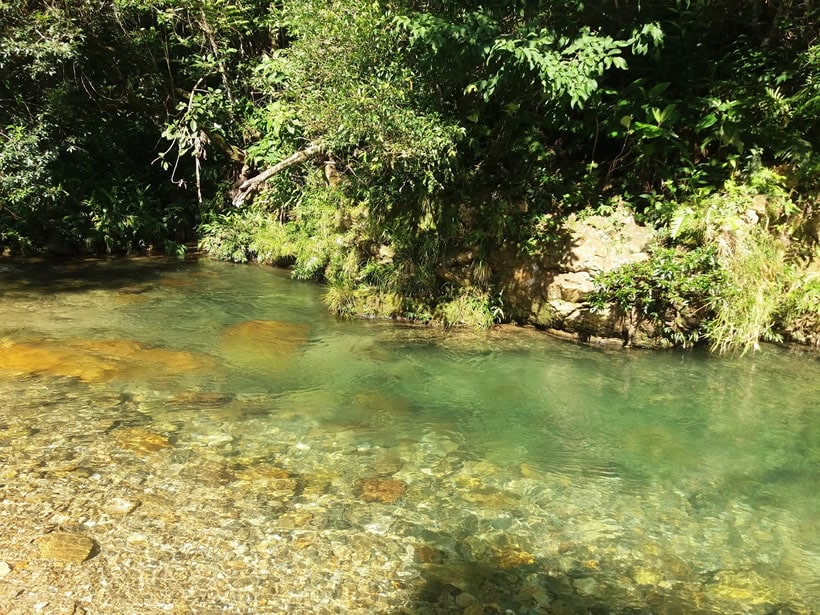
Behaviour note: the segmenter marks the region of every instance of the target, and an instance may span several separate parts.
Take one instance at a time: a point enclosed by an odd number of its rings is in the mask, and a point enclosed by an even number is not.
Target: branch
[[[241,206],[248,198],[252,198],[264,182],[280,172],[290,167],[303,162],[315,156],[321,152],[321,146],[318,144],[310,144],[310,145],[278,163],[272,167],[253,177],[243,182],[239,187],[237,193],[233,199],[233,205],[237,207]]]

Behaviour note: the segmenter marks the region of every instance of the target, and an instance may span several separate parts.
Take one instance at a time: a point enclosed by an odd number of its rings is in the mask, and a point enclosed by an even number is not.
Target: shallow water
[[[527,330],[461,333],[366,321],[337,321],[327,314],[316,285],[294,282],[283,272],[253,266],[137,259],[50,264],[0,263],[0,459],[3,463],[0,562],[6,564],[7,612],[81,607],[89,612],[382,612],[557,613],[595,612],[812,613],[820,600],[820,362],[815,355],[769,347],[754,355],[720,359],[699,351],[651,353],[575,346]],[[27,547],[53,528],[89,535],[98,549],[85,563],[56,563]],[[133,511],[111,512],[117,497],[135,503]],[[84,586],[65,581],[65,565]],[[222,590],[201,581],[220,576]],[[114,579],[128,560],[128,579]]]

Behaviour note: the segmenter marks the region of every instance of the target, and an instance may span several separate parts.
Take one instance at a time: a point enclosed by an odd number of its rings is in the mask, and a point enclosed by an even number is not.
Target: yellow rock
[[[129,340],[70,340],[65,342],[38,341],[26,342],[7,342],[0,345],[0,370],[26,374],[71,377],[87,382],[102,382],[126,378],[147,380],[209,370],[215,366],[213,359],[204,355],[195,355],[189,352],[146,347],[137,342]]]
[[[153,453],[172,446],[166,437],[141,427],[119,429],[114,432],[114,436],[117,441],[122,447],[138,453]]]
[[[55,532],[41,537],[37,542],[41,557],[47,559],[79,563],[85,561],[93,552],[95,545],[94,541],[84,535],[62,532]]]
[[[717,584],[708,586],[708,593],[725,600],[736,602],[745,606],[772,603],[777,602],[765,580],[757,574],[751,571],[736,572],[732,571],[722,571],[716,578]]]
[[[643,568],[634,569],[632,576],[635,582],[639,585],[646,585],[657,586],[663,579],[661,575],[651,570]]]
[[[307,496],[316,496],[326,494],[334,482],[339,480],[339,475],[325,471],[321,471],[314,474],[311,474],[304,477],[304,485],[303,494]]]
[[[50,375],[70,377],[74,377],[87,382],[105,381],[112,370],[112,366],[104,358],[81,352],[70,346],[44,342],[4,344],[0,349],[0,370],[36,375]]]
[[[264,372],[282,367],[291,356],[307,341],[308,326],[300,324],[275,321],[252,320],[242,322],[228,327],[222,332],[219,342],[219,351],[229,362],[240,368]]]
[[[403,481],[392,479],[368,478],[360,480],[357,484],[357,490],[362,500],[369,502],[378,502],[388,504],[392,504],[405,495],[407,487]]]
[[[532,554],[514,547],[500,549],[496,549],[495,556],[499,568],[504,569],[510,569],[528,565],[535,563],[535,558]]]
[[[280,479],[285,479],[290,478],[290,474],[282,468],[271,466],[264,466],[260,465],[243,469],[235,472],[236,479],[250,481]]]
[[[142,495],[142,505],[135,511],[134,515],[141,515],[168,523],[175,523],[179,520],[175,511],[174,504],[171,500],[156,496],[147,497]]]
[[[279,528],[286,529],[299,529],[308,528],[313,519],[313,515],[311,513],[300,511],[291,511],[280,516],[276,523]]]
[[[309,536],[298,536],[292,541],[291,545],[296,548],[300,550],[304,550],[314,545],[314,540]]]

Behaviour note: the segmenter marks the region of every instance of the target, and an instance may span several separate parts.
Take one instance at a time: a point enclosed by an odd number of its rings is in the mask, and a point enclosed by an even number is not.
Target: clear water
[[[507,329],[484,334],[451,332],[379,322],[336,320],[327,314],[317,285],[295,282],[277,270],[204,261],[190,263],[139,260],[0,265],[0,341],[19,358],[0,358],[0,381],[5,401],[0,407],[0,457],[7,467],[33,456],[45,459],[63,445],[74,459],[85,454],[71,438],[45,437],[42,427],[71,434],[81,420],[87,448],[121,426],[138,425],[169,438],[179,459],[190,460],[206,442],[208,456],[221,456],[232,473],[252,460],[273,459],[294,476],[308,477],[329,468],[342,476],[315,497],[345,498],[346,528],[414,546],[419,556],[401,564],[409,579],[417,575],[419,604],[441,603],[462,592],[515,612],[621,612],[812,612],[820,599],[820,362],[816,354],[766,347],[758,354],[719,359],[704,352],[648,352],[599,349],[568,344],[530,331]],[[401,482],[407,490],[399,501],[380,504],[380,517],[359,519],[353,509],[372,510],[374,503],[361,501],[355,483],[370,473]],[[249,320],[294,323],[296,340],[282,347],[234,338],[230,328]],[[120,365],[110,350],[100,354],[93,341],[137,343],[139,348],[183,352],[201,362],[192,369],[137,353]],[[492,568],[492,590],[448,580],[466,565]],[[76,368],[31,365],[18,357],[34,346],[34,356],[76,357]],[[310,505],[308,488],[269,513],[271,528],[290,510]],[[124,474],[145,461],[138,455],[112,454]],[[87,375],[83,364],[116,363],[110,373]],[[431,564],[420,545],[440,551]],[[376,521],[388,524],[389,533],[373,530]],[[59,401],[43,404],[44,390]],[[344,610],[339,597],[325,603]],[[377,472],[379,460],[395,467]]]

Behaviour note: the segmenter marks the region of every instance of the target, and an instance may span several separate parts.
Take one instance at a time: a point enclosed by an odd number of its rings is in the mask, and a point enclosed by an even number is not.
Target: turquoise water
[[[98,439],[125,473],[144,457],[124,455],[108,434],[136,425],[169,440],[177,474],[206,443],[207,456],[239,484],[244,471],[266,458],[301,482],[264,520],[281,534],[281,517],[321,503],[326,527],[374,534],[381,541],[415,545],[415,558],[392,556],[409,580],[399,597],[381,589],[385,609],[407,604],[409,591],[417,604],[469,610],[472,600],[519,612],[812,612],[820,599],[820,363],[816,354],[770,347],[742,357],[717,358],[703,351],[651,352],[578,347],[529,330],[506,329],[485,333],[450,332],[383,322],[335,320],[321,303],[321,287],[292,281],[281,270],[204,261],[189,263],[147,259],[128,261],[89,261],[60,265],[8,263],[1,265],[0,381],[6,403],[0,410],[0,453],[6,465],[68,445],[73,459],[93,454],[84,448],[48,440],[38,426],[55,425],[69,433],[80,416],[85,439]],[[404,488],[399,500],[379,502],[382,517],[359,519],[373,510],[358,482],[373,475]],[[451,581],[478,564],[487,583]],[[332,474],[327,487],[311,497],[312,476]],[[289,323],[282,328],[242,330],[248,321]],[[120,364],[119,347],[127,341],[136,350]],[[159,481],[165,452],[151,452]],[[327,521],[334,506],[344,510],[344,523]],[[51,391],[62,403],[43,404],[43,391]],[[150,352],[156,349],[180,353],[171,357]]]

